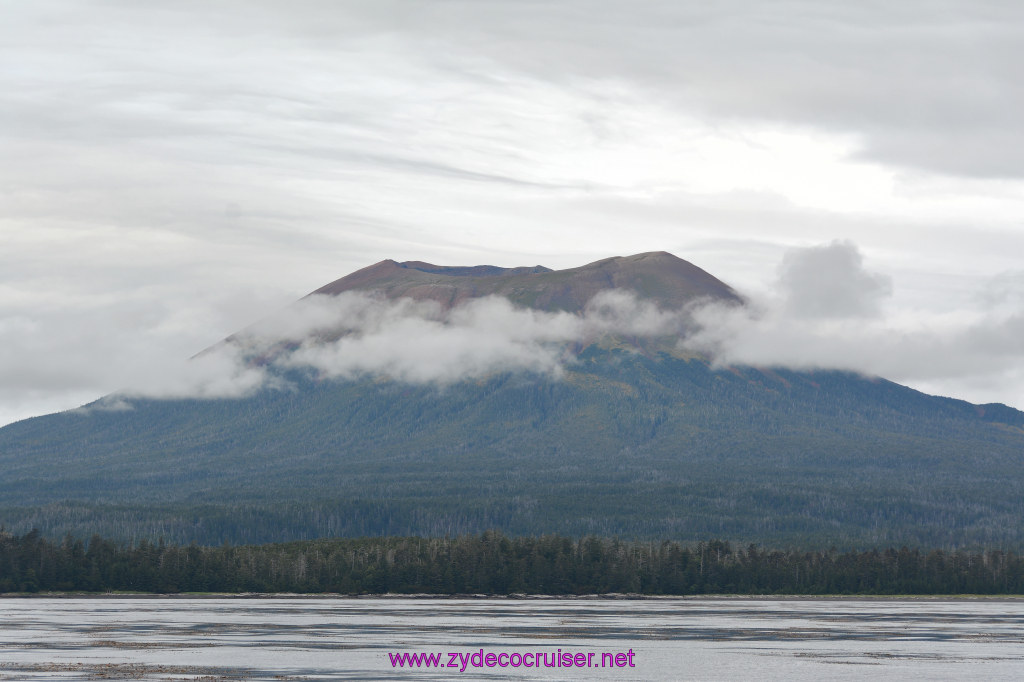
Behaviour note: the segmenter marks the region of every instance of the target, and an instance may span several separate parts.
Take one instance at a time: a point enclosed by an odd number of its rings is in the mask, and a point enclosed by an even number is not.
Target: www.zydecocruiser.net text
[[[626,652],[574,652],[559,650],[551,652],[537,651],[487,652],[482,649],[472,652],[395,653],[390,651],[388,655],[392,668],[444,668],[464,672],[470,668],[494,667],[531,668],[612,668],[635,667],[634,659],[635,653],[631,648]]]

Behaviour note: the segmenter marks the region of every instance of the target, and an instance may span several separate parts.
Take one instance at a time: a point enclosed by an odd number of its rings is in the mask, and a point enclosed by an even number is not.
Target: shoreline
[[[359,600],[443,600],[452,601],[485,600],[528,601],[657,601],[676,600],[699,601],[908,601],[959,601],[1024,602],[1024,595],[1016,594],[1002,595],[980,594],[907,594],[903,595],[861,594],[718,594],[696,595],[654,595],[610,593],[606,594],[564,595],[498,594],[470,594],[388,593],[372,594],[260,592],[228,593],[190,593],[186,592],[168,593],[142,592],[39,592],[35,593],[0,593],[0,599],[62,599],[67,598],[110,599],[332,599]]]

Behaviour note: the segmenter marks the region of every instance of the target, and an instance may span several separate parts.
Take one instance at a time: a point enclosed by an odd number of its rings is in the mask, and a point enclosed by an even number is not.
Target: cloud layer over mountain
[[[280,378],[279,370],[307,370],[322,378],[345,379],[384,377],[408,382],[445,384],[505,372],[521,371],[558,377],[572,357],[567,345],[591,343],[609,334],[631,337],[683,337],[689,315],[684,311],[665,312],[627,292],[611,290],[595,295],[582,315],[514,307],[507,299],[491,296],[473,300],[447,311],[432,301],[390,300],[370,294],[348,292],[335,296],[310,296],[195,357],[184,372],[170,372],[166,378],[125,389],[124,394],[151,397],[239,397],[264,387],[287,389],[287,383]]]
[[[740,306],[701,301],[680,310],[662,310],[627,291],[609,290],[594,296],[582,315],[520,308],[497,296],[475,299],[447,311],[433,301],[391,300],[370,294],[349,292],[336,296],[310,296],[235,335],[180,367],[123,391],[127,396],[220,398],[244,396],[263,388],[290,390],[283,372],[299,370],[327,379],[344,380],[379,377],[414,383],[448,384],[504,372],[524,372],[558,378],[575,360],[572,350],[613,335],[622,339],[658,338],[662,348],[700,354],[720,366],[735,364],[810,369],[843,369],[904,381],[925,382],[967,377],[1000,379],[1024,361],[1024,317],[1013,304],[1015,282],[1001,278],[991,294],[993,304],[968,321],[959,316],[924,315],[908,318],[887,314],[885,304],[892,288],[889,278],[866,267],[861,253],[852,242],[835,242],[787,252],[779,265],[775,286],[771,290],[748,293],[748,304]]]

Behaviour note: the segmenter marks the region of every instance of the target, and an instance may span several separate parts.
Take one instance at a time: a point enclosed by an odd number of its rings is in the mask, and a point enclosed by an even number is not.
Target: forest
[[[329,537],[408,536],[457,536],[497,529],[510,536],[552,534],[695,542],[709,537],[811,549],[899,546],[976,550],[991,546],[1024,551],[1024,414],[1005,406],[979,405],[926,395],[889,382],[838,372],[800,372],[746,368],[716,369],[700,361],[587,348],[560,380],[509,374],[442,388],[391,381],[323,381],[289,375],[294,391],[267,390],[238,400],[132,400],[132,409],[87,408],[28,420],[0,428],[0,523],[19,535],[37,527],[48,538],[100,536],[130,542],[161,537],[178,544],[259,544]]]
[[[0,593],[33,593],[47,591],[180,593],[185,592],[267,593],[559,595],[622,593],[644,595],[749,594],[863,595],[1024,594],[1024,557],[1003,550],[953,551],[892,548],[859,551],[770,549],[713,540],[695,543],[626,541],[599,537],[571,538],[560,536],[509,537],[494,531],[455,537],[391,537],[330,539],[259,545],[186,546],[145,540],[130,544],[92,536],[87,542],[69,535],[60,542],[49,540],[36,530],[18,536],[0,529]]]

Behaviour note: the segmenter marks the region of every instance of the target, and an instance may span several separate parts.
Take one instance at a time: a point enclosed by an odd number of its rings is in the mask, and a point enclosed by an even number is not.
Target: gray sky
[[[749,294],[759,311],[742,319],[708,310],[706,343],[731,360],[861,369],[944,395],[1024,406],[1024,81],[1024,5],[1016,2],[637,2],[493,0],[233,1],[154,3],[89,0],[0,3],[0,423],[77,405],[147,378],[333,279],[385,258],[455,264],[575,266],[613,255],[667,249]]]

